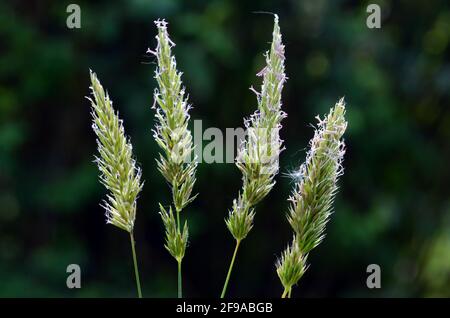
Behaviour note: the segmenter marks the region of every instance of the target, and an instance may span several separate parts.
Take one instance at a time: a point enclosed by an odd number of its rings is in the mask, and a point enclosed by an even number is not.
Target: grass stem
[[[223,288],[221,295],[221,298],[224,298],[226,293],[227,288],[231,274],[235,260],[240,243],[240,240],[236,240],[236,245],[232,258],[227,275]]]
[[[289,299],[290,298],[291,288],[287,289],[285,288],[281,297],[282,298],[286,298],[286,295]]]
[[[182,260],[179,260],[178,263],[178,298],[182,298],[182,272],[181,268]]]
[[[132,253],[134,266],[136,282],[137,290],[139,299],[140,298],[142,298],[142,296],[140,280],[137,262],[137,260],[135,248],[135,243],[133,235],[133,232],[130,232],[130,238]]]
[[[178,260],[177,259],[178,265],[178,298],[182,298],[182,268],[181,270],[182,259]],[[181,226],[180,221],[180,210],[178,209],[176,209],[177,219],[177,225],[178,233],[180,233]]]

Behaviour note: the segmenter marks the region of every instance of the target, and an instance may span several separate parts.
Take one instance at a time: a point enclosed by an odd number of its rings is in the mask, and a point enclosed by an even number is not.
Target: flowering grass
[[[134,264],[138,297],[142,297],[139,274],[136,256],[134,236],[133,233],[136,216],[136,202],[138,195],[142,189],[143,184],[140,180],[141,176],[141,169],[137,167],[132,155],[132,146],[129,140],[126,138],[122,121],[112,107],[112,102],[102,86],[95,73],[90,72],[92,99],[88,97],[92,106],[92,113],[93,122],[92,127],[97,137],[97,142],[99,155],[95,160],[100,171],[100,181],[106,188],[110,192],[103,204],[106,211],[106,220],[108,224],[111,224],[129,233]]]
[[[347,126],[345,118],[345,104],[342,98],[330,111],[328,115],[322,120],[318,118],[318,125],[313,138],[310,142],[310,148],[305,162],[292,175],[296,183],[292,194],[289,199],[291,203],[287,218],[294,232],[293,240],[276,263],[277,273],[284,288],[283,297],[290,296],[292,287],[296,285],[306,270],[306,262],[309,252],[320,244],[324,237],[325,228],[333,209],[333,202],[338,188],[336,183],[343,172],[342,162],[345,151],[345,145],[342,138]]]
[[[196,195],[192,195],[197,165],[196,158],[191,161],[191,155],[194,149],[191,132],[188,128],[190,106],[188,105],[181,79],[181,73],[177,69],[176,58],[172,55],[171,50],[175,45],[170,39],[167,30],[167,22],[160,20],[155,21],[158,30],[156,51],[147,50],[157,58],[158,67],[155,72],[155,77],[159,88],[155,90],[153,107],[156,111],[155,117],[157,122],[154,132],[154,138],[162,151],[158,163],[158,169],[171,186],[173,207],[166,208],[159,203],[160,212],[166,231],[166,242],[165,247],[178,263],[178,297],[182,298],[182,276],[181,265],[184,257],[188,239],[188,226],[185,220],[183,227],[180,218],[181,212],[189,203],[195,199]]]
[[[253,89],[257,97],[258,110],[244,123],[247,129],[247,136],[238,150],[238,155],[236,159],[236,165],[242,173],[243,185],[237,199],[233,200],[233,206],[225,222],[236,242],[235,248],[221,294],[222,299],[225,295],[235,260],[241,241],[245,239],[252,228],[255,214],[254,206],[264,198],[271,190],[275,183],[274,178],[279,169],[278,159],[283,148],[279,133],[281,126],[281,120],[287,116],[281,109],[281,94],[286,78],[284,71],[284,50],[277,15],[274,16],[274,26],[270,51],[266,53],[266,65],[257,75],[263,77],[263,81],[260,92]]]
[[[175,58],[171,51],[175,45],[169,37],[165,20],[157,20],[156,49],[147,51],[155,56],[157,64],[154,76],[158,85],[154,92],[155,126],[153,136],[161,151],[157,160],[157,168],[169,185],[172,193],[172,202],[168,205],[159,204],[159,211],[165,230],[165,247],[178,263],[178,297],[182,298],[182,262],[185,256],[189,233],[187,221],[180,218],[183,210],[198,196],[192,194],[196,179],[197,157],[191,158],[194,148],[192,134],[188,128],[190,109]],[[320,118],[304,164],[291,174],[295,182],[295,186],[289,199],[290,203],[287,218],[293,231],[292,239],[276,263],[276,271],[283,287],[282,297],[291,297],[292,290],[307,270],[307,259],[310,251],[319,245],[325,236],[325,229],[333,210],[333,203],[338,188],[336,183],[343,172],[342,161],[346,149],[342,138],[347,126],[344,100],[340,99],[324,119]],[[242,188],[233,203],[225,222],[235,241],[235,246],[220,297],[225,297],[233,268],[241,242],[246,238],[253,226],[256,205],[267,196],[274,186],[279,169],[279,157],[284,148],[280,137],[281,123],[287,114],[282,110],[281,94],[286,80],[284,47],[280,30],[278,16],[275,14],[271,46],[266,55],[266,66],[256,75],[263,78],[260,91],[250,88],[257,96],[257,110],[244,122],[248,133],[238,149],[236,165],[242,174]],[[123,123],[112,106],[112,102],[100,83],[95,73],[91,72],[92,109],[93,129],[96,135],[99,154],[95,161],[100,171],[100,181],[109,192],[103,204],[107,222],[129,233],[135,273],[138,296],[142,297],[133,232],[136,216],[136,200],[143,186],[140,169],[133,158],[131,142],[125,136]]]

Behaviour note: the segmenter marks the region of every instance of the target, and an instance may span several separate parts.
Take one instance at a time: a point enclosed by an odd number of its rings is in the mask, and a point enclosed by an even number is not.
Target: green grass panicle
[[[345,118],[345,103],[342,97],[330,111],[328,115],[322,120],[318,117],[318,125],[313,138],[310,142],[310,146],[305,163],[296,171],[292,175],[296,183],[292,194],[289,199],[291,203],[287,217],[294,232],[294,238],[291,244],[282,255],[281,259],[276,264],[277,272],[285,290],[284,296],[289,295],[293,285],[297,284],[306,269],[305,264],[308,253],[320,244],[325,235],[325,228],[333,209],[333,203],[338,188],[337,183],[338,179],[343,173],[342,163],[345,150],[345,145],[342,138],[347,126]]]
[[[154,106],[157,123],[154,132],[154,138],[162,151],[157,161],[158,169],[171,186],[175,214],[172,208],[165,209],[160,204],[160,214],[166,229],[166,242],[165,247],[178,262],[178,296],[182,297],[181,266],[182,260],[184,256],[188,238],[188,228],[187,221],[181,228],[180,213],[187,205],[195,199],[196,195],[191,195],[196,180],[195,175],[197,164],[197,157],[191,158],[194,149],[192,135],[188,128],[190,104],[188,104],[181,78],[182,73],[177,70],[176,60],[171,51],[175,44],[170,39],[167,30],[167,22],[159,20],[155,22],[158,30],[156,51],[147,50],[156,57],[158,66],[154,74],[159,87],[154,91]]]
[[[283,142],[280,137],[281,121],[287,116],[281,109],[281,96],[284,84],[286,81],[284,47],[278,21],[279,16],[275,15],[271,46],[270,51],[266,52],[266,66],[256,75],[264,78],[260,92],[252,88],[257,97],[258,110],[244,123],[247,129],[247,136],[239,148],[236,160],[236,165],[242,173],[243,187],[237,198],[233,201],[233,205],[225,222],[227,227],[236,241],[236,246],[222,292],[221,297],[225,296],[226,291],[234,262],[240,242],[245,239],[252,228],[255,214],[254,206],[264,198],[271,190],[275,183],[274,178],[279,170],[279,156],[283,149]]]
[[[142,297],[140,282],[137,264],[135,248],[135,243],[133,233],[136,216],[136,204],[137,198],[143,186],[141,180],[141,171],[133,158],[132,151],[132,145],[125,135],[123,124],[117,113],[113,110],[112,102],[102,86],[95,73],[90,70],[91,88],[93,98],[86,97],[91,101],[93,123],[92,127],[97,137],[97,143],[99,155],[95,160],[100,171],[100,181],[110,193],[106,196],[107,198],[102,205],[106,211],[106,222],[126,231],[130,234],[130,239],[135,270],[136,281],[139,297]]]

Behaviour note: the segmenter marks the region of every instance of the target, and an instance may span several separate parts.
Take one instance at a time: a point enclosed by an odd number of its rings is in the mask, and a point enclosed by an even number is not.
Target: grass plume
[[[112,107],[112,102],[102,86],[95,73],[90,70],[91,88],[93,99],[88,97],[92,106],[91,112],[93,120],[92,127],[97,137],[97,143],[99,155],[95,160],[100,171],[100,181],[110,193],[105,197],[107,198],[102,205],[106,211],[106,222],[128,232],[129,233],[134,264],[138,296],[142,297],[139,275],[136,256],[133,232],[136,215],[136,202],[138,195],[142,189],[143,183],[141,183],[141,171],[132,156],[132,146],[129,140],[126,138],[122,121]]]
[[[328,115],[322,120],[318,117],[318,125],[313,138],[310,142],[310,146],[305,163],[300,166],[299,170],[292,173],[296,183],[292,194],[289,199],[291,203],[287,218],[294,232],[294,237],[291,243],[282,254],[276,265],[277,273],[284,288],[283,297],[290,296],[292,287],[296,285],[306,270],[306,260],[309,252],[320,244],[325,235],[325,228],[333,209],[334,198],[338,188],[337,182],[343,171],[342,163],[345,150],[345,145],[342,138],[347,126],[345,118],[345,103],[342,98],[330,111]]]
[[[182,73],[177,70],[176,60],[171,51],[175,44],[170,39],[167,30],[167,23],[163,20],[155,21],[158,32],[157,37],[157,46],[154,52],[149,49],[147,53],[151,53],[156,57],[158,65],[154,75],[159,87],[154,91],[154,109],[156,109],[156,118],[157,122],[154,132],[154,137],[162,152],[157,162],[159,171],[171,186],[174,211],[171,206],[167,209],[160,204],[160,212],[166,231],[166,248],[177,261],[178,265],[178,297],[182,298],[182,281],[181,266],[185,253],[188,237],[188,228],[186,220],[181,226],[180,215],[181,211],[196,197],[191,194],[196,180],[195,175],[197,164],[196,158],[190,159],[194,148],[191,133],[188,128],[190,104],[188,104],[181,78]]]
[[[260,92],[252,88],[257,97],[258,110],[244,123],[247,129],[247,137],[239,147],[236,164],[242,173],[243,187],[237,198],[233,202],[233,206],[225,222],[229,230],[236,241],[236,245],[221,295],[222,299],[225,295],[238,249],[242,240],[246,238],[252,227],[255,214],[254,206],[264,198],[271,190],[275,183],[274,178],[279,169],[278,159],[283,147],[279,134],[282,119],[287,116],[281,109],[281,96],[283,87],[287,78],[284,69],[285,55],[277,15],[275,15],[274,20],[273,38],[270,51],[266,52],[266,66],[256,75],[264,78]]]

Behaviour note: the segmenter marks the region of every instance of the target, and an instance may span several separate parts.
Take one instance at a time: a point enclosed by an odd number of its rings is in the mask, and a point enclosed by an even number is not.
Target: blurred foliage
[[[154,60],[144,52],[155,44],[153,20],[164,16],[176,45],[175,51],[193,107],[192,119],[203,119],[203,127],[242,127],[242,118],[252,113],[257,102],[247,87],[260,84],[255,74],[264,64],[263,54],[271,38],[272,18],[254,11],[277,12],[286,45],[288,80],[283,98],[287,116],[282,133],[287,147],[281,159],[283,173],[303,162],[307,143],[312,136],[315,115],[324,113],[343,94],[347,99],[349,124],[344,176],[340,181],[340,191],[326,240],[310,257],[311,266],[293,296],[311,297],[324,296],[450,296],[450,200],[449,196],[450,124],[449,100],[450,84],[449,38],[450,28],[450,7],[447,1],[336,1],[314,0],[268,1],[182,0],[77,1],[82,11],[82,29],[66,29],[66,1],[1,1],[0,8],[0,297],[118,297],[135,296],[131,258],[126,233],[104,224],[104,212],[99,204],[106,193],[98,182],[98,173],[92,161],[96,149],[87,100],[90,67],[97,72],[123,117],[146,182],[138,204],[136,234],[144,294],[150,298],[176,295],[176,265],[163,247],[163,228],[157,212],[157,201],[168,202],[170,197],[154,161],[158,151],[151,132],[154,122],[152,106]],[[191,296],[217,296],[221,288],[234,242],[222,222],[241,184],[239,170],[231,164],[200,164],[196,189],[200,194],[184,215],[189,218],[191,237],[185,261],[185,294]],[[255,227],[238,256],[229,291],[234,296],[280,296],[281,290],[273,263],[291,236],[285,215],[291,182],[280,174],[272,194],[258,206]],[[82,289],[66,289],[66,266],[74,262],[82,267]],[[382,268],[382,289],[366,289],[366,267],[373,262]],[[382,9],[382,29],[366,28],[367,4],[378,3]]]

